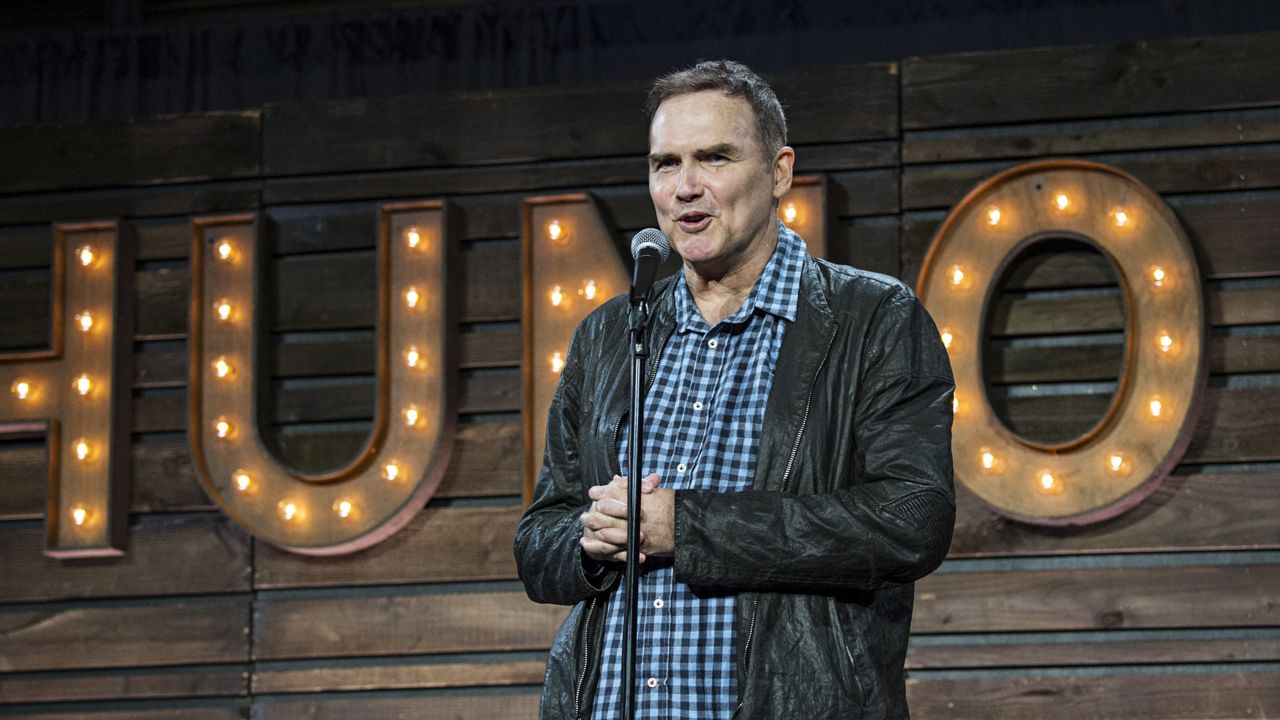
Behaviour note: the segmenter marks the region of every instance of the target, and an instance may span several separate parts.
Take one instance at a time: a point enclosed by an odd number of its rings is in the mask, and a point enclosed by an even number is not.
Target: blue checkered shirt
[[[674,285],[676,329],[662,351],[655,378],[645,402],[644,474],[658,473],[663,488],[733,492],[749,489],[754,475],[759,437],[776,361],[787,324],[795,320],[802,266],[807,253],[803,240],[780,224],[777,248],[741,307],[731,316],[710,328],[696,307],[682,273]],[[636,717],[643,720],[703,720],[729,717],[737,705],[735,594],[697,591],[675,580],[672,559],[647,559],[639,583]],[[591,718],[607,720],[620,717],[625,592],[621,583],[607,605],[602,672]],[[622,426],[619,466],[626,468],[628,431]]]

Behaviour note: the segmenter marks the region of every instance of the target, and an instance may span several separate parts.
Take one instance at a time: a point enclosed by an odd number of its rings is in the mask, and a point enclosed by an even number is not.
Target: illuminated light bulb
[[[1118,227],[1127,227],[1130,225],[1131,219],[1127,212],[1120,209],[1116,209],[1111,214],[1114,224]]]
[[[949,350],[951,348],[955,338],[953,333],[948,329],[944,328],[940,334],[942,342],[945,348]]]
[[[410,345],[405,351],[404,356],[406,364],[409,368],[419,369],[424,368],[426,363],[421,353],[416,345]]]
[[[405,231],[404,236],[406,246],[411,249],[418,249],[421,244],[423,239],[420,231],[416,228],[411,227]]]
[[[215,303],[213,307],[215,314],[220,321],[226,321],[230,320],[233,314],[233,307],[229,301],[225,299],[221,299]]]
[[[215,375],[219,378],[224,379],[228,379],[234,376],[234,368],[225,356],[219,356],[212,364]]]
[[[405,303],[408,308],[413,309],[417,309],[422,301],[422,297],[419,291],[416,287],[411,286],[405,291],[404,296]]]
[[[986,216],[988,225],[998,226],[1002,218],[1002,211],[997,207],[992,207],[988,209]]]
[[[552,305],[556,307],[562,306],[565,296],[560,285],[556,285],[550,292],[548,297]]]
[[[1161,266],[1153,266],[1150,270],[1150,276],[1153,286],[1157,288],[1163,288],[1169,279],[1167,273]]]
[[[87,396],[93,388],[93,384],[88,375],[82,373],[73,380],[72,387],[80,396]]]
[[[550,369],[555,373],[559,373],[562,371],[565,364],[565,360],[560,352],[553,353],[549,359]]]
[[[1062,492],[1063,488],[1063,483],[1051,471],[1045,470],[1039,473],[1037,477],[1037,483],[1040,490],[1047,494],[1056,494]]]
[[[567,239],[567,230],[558,219],[552,219],[546,226],[547,237],[554,242],[561,242]]]
[[[955,290],[963,290],[972,283],[972,279],[962,266],[958,265],[951,265],[947,270],[947,280]]]
[[[1174,339],[1167,333],[1161,333],[1157,338],[1157,346],[1161,352],[1168,353],[1174,349]]]
[[[235,488],[240,492],[246,492],[253,486],[253,480],[251,475],[246,471],[242,469],[237,469],[232,475],[232,482]]]
[[[787,202],[783,209],[782,215],[784,222],[790,224],[795,222],[798,217],[798,210],[794,202]]]
[[[214,423],[213,428],[215,435],[219,438],[226,439],[231,437],[234,432],[234,425],[224,418],[218,418]]]
[[[28,398],[31,392],[31,386],[29,382],[20,380],[14,382],[11,386],[11,393],[20,400],[24,400]]]
[[[980,454],[980,462],[983,469],[989,471],[994,469],[997,463],[996,456],[989,450],[984,449]]]
[[[389,482],[395,482],[399,480],[402,474],[400,466],[395,462],[389,462],[383,466],[381,473],[382,477]]]
[[[957,395],[953,395],[952,405],[953,415],[958,413],[960,406],[960,402]]]
[[[1060,211],[1066,211],[1070,206],[1071,202],[1069,197],[1064,193],[1058,193],[1054,199],[1054,206]]]
[[[419,409],[414,405],[409,405],[403,409],[402,414],[406,425],[412,428],[418,426],[422,419]]]
[[[1129,469],[1129,464],[1125,455],[1119,452],[1111,452],[1106,459],[1106,465],[1108,472],[1114,475],[1126,474]]]
[[[1163,400],[1157,397],[1153,397],[1148,402],[1148,411],[1151,417],[1156,418],[1162,417],[1166,409]]]
[[[86,245],[79,248],[75,251],[75,256],[82,266],[87,267],[91,266],[97,258],[96,254],[92,246]]]
[[[221,261],[228,261],[232,260],[235,254],[235,248],[229,239],[225,238],[217,242],[214,247],[215,254]]]
[[[591,279],[587,279],[578,293],[588,300],[594,300],[598,293],[598,288],[596,282]]]
[[[347,500],[339,500],[334,503],[333,508],[334,511],[340,519],[347,519],[351,517],[354,510],[353,504]]]
[[[292,521],[299,516],[299,509],[296,503],[288,501],[281,501],[277,507],[279,515],[284,521]]]
[[[89,518],[89,510],[82,504],[75,504],[70,509],[70,515],[73,523],[77,526],[81,526],[85,525]]]
[[[87,332],[91,330],[94,324],[94,320],[91,313],[87,311],[75,315],[75,323],[82,332]]]
[[[78,438],[72,442],[72,451],[78,461],[84,461],[88,459],[92,453],[92,446],[83,438]]]

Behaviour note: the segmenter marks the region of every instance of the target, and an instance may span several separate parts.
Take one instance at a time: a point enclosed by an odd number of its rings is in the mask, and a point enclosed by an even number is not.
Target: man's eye
[[[667,169],[676,167],[677,161],[673,159],[668,158],[668,159],[659,160],[654,166],[658,169]]]
[[[708,156],[707,161],[711,164],[716,165],[723,164],[729,161],[726,155],[716,153]]]

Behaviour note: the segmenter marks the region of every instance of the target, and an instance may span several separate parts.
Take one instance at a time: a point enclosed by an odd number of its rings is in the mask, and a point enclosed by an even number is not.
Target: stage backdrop
[[[48,718],[533,718],[547,645],[564,609],[528,603],[515,577],[510,538],[523,503],[521,207],[525,198],[575,191],[593,194],[620,238],[654,223],[645,183],[643,87],[613,85],[401,98],[150,119],[127,124],[0,130],[0,350],[18,352],[49,345],[55,224],[112,219],[135,245],[132,474],[126,553],[119,558],[60,560],[43,555],[48,466],[43,436],[8,436],[0,451],[0,715]],[[771,78],[789,110],[800,172],[825,181],[828,256],[914,282],[931,237],[952,205],[980,181],[1010,166],[1045,157],[1087,158],[1126,170],[1161,194],[1183,225],[1197,254],[1209,315],[1209,383],[1190,446],[1172,477],[1138,507],[1112,520],[1076,529],[1044,529],[1005,520],[962,490],[953,554],[940,571],[918,584],[908,683],[914,718],[1241,718],[1280,713],[1280,244],[1280,35],[1266,34],[1110,47],[1068,48],[906,59],[899,63],[812,69]],[[323,559],[288,554],[252,538],[215,507],[201,487],[186,436],[191,249],[194,218],[256,213],[268,286],[256,310],[265,315],[263,440],[285,462],[315,473],[350,463],[367,439],[375,406],[376,237],[382,203],[442,199],[460,246],[447,271],[456,284],[459,393],[453,458],[427,509],[389,540],[357,554]],[[989,394],[1012,428],[1044,440],[1080,432],[1102,416],[1119,376],[1126,316],[1109,265],[1087,247],[1069,245],[1025,260],[998,294],[987,351]]]

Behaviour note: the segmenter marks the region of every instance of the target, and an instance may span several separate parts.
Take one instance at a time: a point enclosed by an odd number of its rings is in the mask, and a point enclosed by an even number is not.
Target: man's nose
[[[701,195],[702,191],[700,172],[696,165],[692,163],[683,163],[680,168],[676,189],[677,200],[686,201],[695,199]]]

